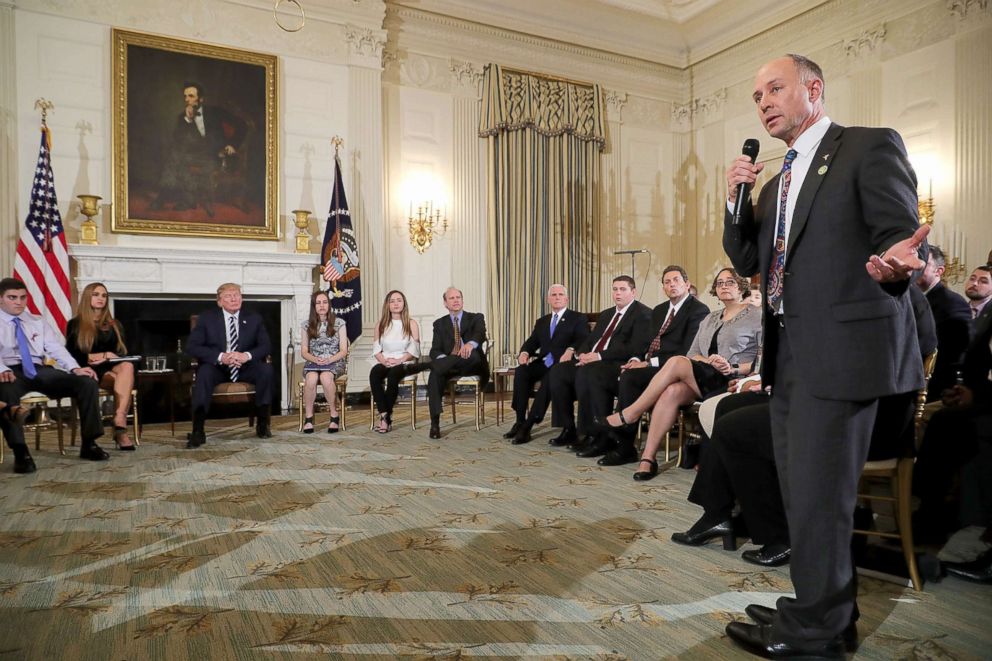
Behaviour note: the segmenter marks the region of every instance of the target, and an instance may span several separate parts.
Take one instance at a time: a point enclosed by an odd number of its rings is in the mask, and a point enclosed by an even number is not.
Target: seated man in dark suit
[[[654,308],[649,325],[644,328],[649,332],[647,338],[641,338],[635,343],[647,346],[646,353],[632,358],[623,365],[618,384],[618,403],[621,410],[635,401],[645,389],[654,376],[672,355],[686,355],[703,319],[710,311],[706,305],[689,294],[690,284],[684,269],[677,265],[670,265],[663,270],[662,282],[663,290],[668,300]],[[613,439],[599,439],[611,448],[598,462],[601,465],[620,465],[636,461],[638,457],[634,444],[637,429],[625,427],[614,432]]]
[[[192,398],[193,416],[193,429],[189,436],[187,448],[195,448],[205,444],[205,423],[215,387],[223,382],[246,382],[255,384],[255,402],[257,409],[256,435],[260,438],[270,438],[270,409],[274,376],[271,364],[266,361],[270,353],[270,341],[261,317],[257,313],[242,311],[242,294],[240,285],[226,282],[217,289],[217,308],[202,312],[188,339],[186,352],[199,361]]]
[[[931,245],[927,263],[915,283],[925,294],[935,320],[939,344],[937,361],[928,390],[928,401],[939,400],[942,392],[954,384],[956,371],[968,346],[972,314],[967,301],[960,295],[945,287],[941,281],[945,268],[945,256],[939,246]]]
[[[644,350],[633,343],[645,334],[644,328],[650,321],[650,309],[636,300],[636,284],[631,276],[621,275],[614,279],[612,285],[613,306],[601,312],[592,331],[573,351],[567,350],[549,372],[549,384],[553,406],[552,426],[562,427],[562,432],[550,443],[556,446],[573,445],[580,453],[586,445],[579,446],[573,407],[576,400],[580,403],[578,432],[584,439],[591,431],[591,424],[595,416],[605,416],[612,410],[615,385],[622,364],[631,356]],[[611,392],[610,381],[614,384]]]
[[[550,401],[547,373],[567,349],[581,343],[589,333],[586,315],[567,309],[568,297],[566,288],[558,283],[548,289],[547,300],[552,312],[537,319],[531,334],[521,347],[514,376],[512,407],[516,414],[516,421],[504,437],[512,440],[513,444],[529,443],[531,429],[543,419]],[[541,385],[527,416],[528,400],[534,385],[539,380]]]
[[[481,388],[488,382],[489,366],[482,346],[486,339],[486,330],[484,314],[463,311],[463,294],[458,288],[450,287],[443,294],[444,306],[450,312],[434,321],[432,343],[430,352],[431,362],[427,388],[431,422],[429,438],[440,439],[440,417],[443,407],[443,394],[449,379],[464,376],[478,376],[482,378]]]
[[[109,455],[96,444],[95,440],[104,434],[98,403],[98,386],[95,372],[89,367],[80,367],[64,345],[54,329],[42,318],[25,311],[28,294],[25,282],[15,278],[3,278],[0,282],[0,405],[0,428],[15,456],[14,473],[32,473],[37,469],[25,443],[23,426],[28,410],[20,405],[21,398],[28,392],[37,391],[54,398],[74,397],[77,401],[81,419],[81,437],[80,458],[99,461],[108,459]],[[45,364],[47,358],[54,359],[61,369],[56,369]]]

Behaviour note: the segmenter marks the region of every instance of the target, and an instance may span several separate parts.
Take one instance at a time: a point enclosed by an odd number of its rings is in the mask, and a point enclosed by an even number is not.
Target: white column
[[[625,219],[623,213],[623,155],[622,110],[627,101],[627,94],[609,90],[603,90],[603,96],[606,102],[606,115],[607,141],[603,156],[601,181],[603,208],[601,212],[602,224],[601,238],[602,244],[599,249],[600,261],[602,265],[608,265],[616,260],[614,251],[633,243],[629,240],[631,231],[625,220],[632,223],[632,219]],[[600,280],[595,291],[602,292],[609,291],[612,279],[619,271],[604,266],[600,271]],[[620,268],[619,272],[627,272],[630,268]]]
[[[7,0],[0,0],[0,273],[9,274],[13,272],[13,260],[21,221],[17,210],[18,191],[16,103],[16,68],[13,6]]]
[[[875,66],[869,69],[851,75],[851,123],[856,125],[874,127],[881,126],[881,105],[882,74],[881,67]]]
[[[992,29],[985,28],[960,37],[956,46],[956,64],[955,141],[956,145],[955,220],[964,233],[965,251],[962,256],[968,275],[975,265],[985,262],[990,245],[989,210],[992,206],[992,181],[988,175],[992,170],[992,151],[988,148],[992,141],[992,85],[988,76],[992,68]],[[937,210],[938,223],[942,220]]]

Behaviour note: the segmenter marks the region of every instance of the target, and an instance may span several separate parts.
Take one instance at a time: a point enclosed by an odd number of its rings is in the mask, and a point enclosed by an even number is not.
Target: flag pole
[[[330,141],[334,148],[334,158],[336,167],[339,167],[339,151],[344,141],[340,136],[336,135]],[[331,283],[331,288],[334,293],[339,295],[340,291],[337,286],[337,280],[333,280]],[[340,243],[338,246],[338,260],[341,261],[341,256]],[[340,234],[340,226],[339,221],[336,220],[338,231]]]

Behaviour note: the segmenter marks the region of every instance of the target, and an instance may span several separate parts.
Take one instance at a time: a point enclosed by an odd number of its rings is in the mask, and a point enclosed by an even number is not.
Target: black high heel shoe
[[[114,427],[113,438],[116,448],[120,451],[135,451],[136,447],[133,442],[129,445],[121,445],[121,438],[127,438],[127,431],[125,427],[119,427],[115,425]]]
[[[618,426],[611,425],[607,418],[594,417],[592,424],[592,430],[597,434],[607,434],[612,431],[631,430],[637,425],[637,419],[633,422],[629,422],[625,419],[621,410],[617,412],[622,424]]]
[[[340,416],[331,416],[329,421],[329,425],[327,431],[328,434],[338,433],[340,430]],[[338,425],[332,428],[330,425]]]
[[[305,418],[303,428],[302,430],[304,434],[314,434],[314,425],[313,427],[314,417],[312,416]],[[309,428],[306,426],[309,425]]]
[[[671,538],[673,542],[690,546],[700,546],[716,538],[722,538],[723,550],[733,551],[737,549],[736,535],[732,518],[730,518],[713,524],[704,514],[688,531],[673,533]]]

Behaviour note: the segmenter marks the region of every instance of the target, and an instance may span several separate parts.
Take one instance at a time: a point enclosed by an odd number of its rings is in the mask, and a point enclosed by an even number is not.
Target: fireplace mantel
[[[273,252],[230,251],[164,247],[146,248],[115,246],[70,244],[69,253],[76,263],[75,283],[77,293],[92,282],[101,282],[107,287],[112,297],[125,298],[214,297],[217,286],[225,282],[240,283],[246,299],[255,297],[281,301],[281,338],[272,338],[274,352],[285,346],[292,330],[294,343],[299,348],[299,330],[307,317],[310,297],[314,289],[314,268],[319,262],[319,255]]]

